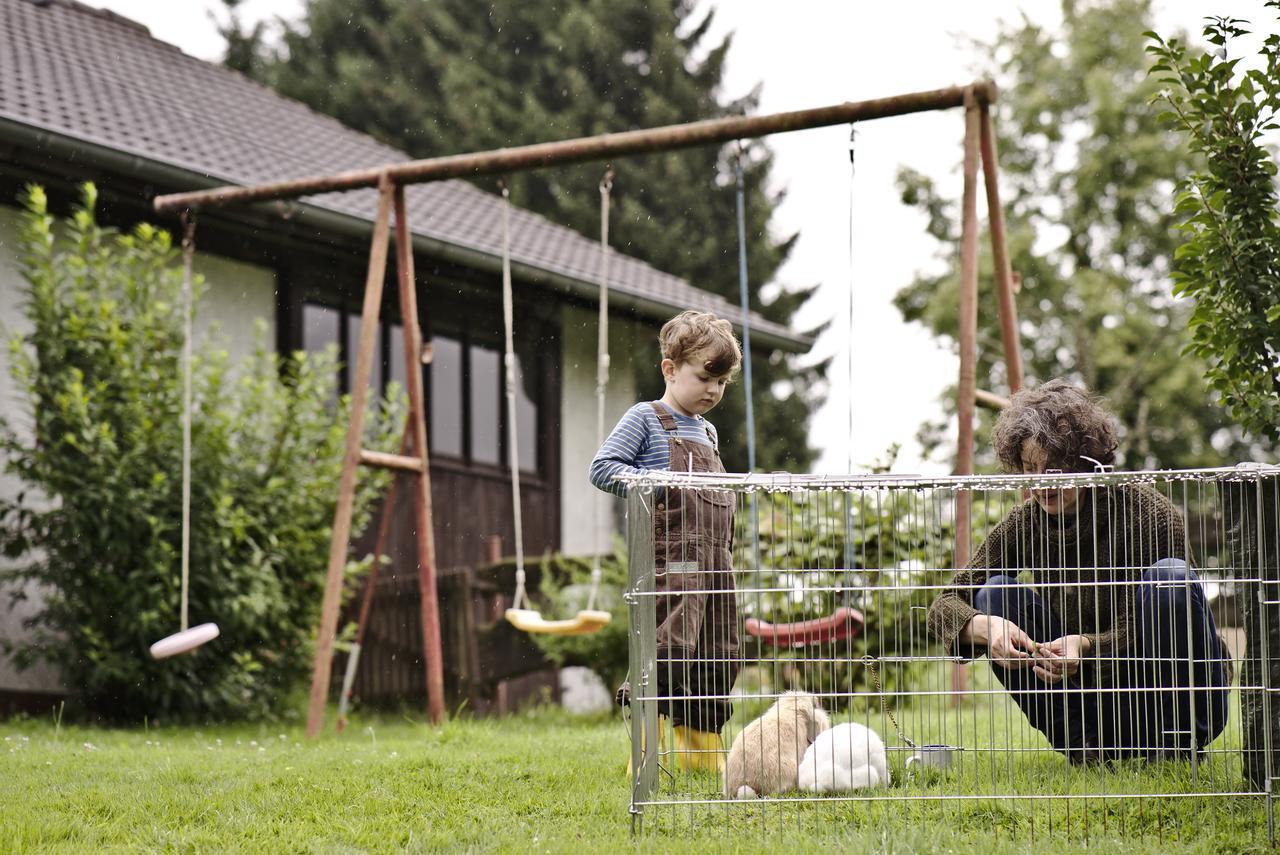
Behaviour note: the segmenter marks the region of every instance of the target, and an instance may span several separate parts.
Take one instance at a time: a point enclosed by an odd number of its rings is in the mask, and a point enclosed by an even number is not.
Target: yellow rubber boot
[[[719,732],[700,731],[686,726],[673,727],[674,746],[677,764],[684,771],[705,771],[723,774],[725,761],[723,741]]]
[[[671,730],[669,726],[667,717],[663,716],[659,716],[658,721],[658,752],[660,757],[665,755],[669,752],[671,739],[669,735]],[[633,764],[630,752],[628,752],[627,772],[626,772],[628,780],[632,780],[634,771]],[[641,733],[641,753],[643,753],[645,748],[643,730]]]

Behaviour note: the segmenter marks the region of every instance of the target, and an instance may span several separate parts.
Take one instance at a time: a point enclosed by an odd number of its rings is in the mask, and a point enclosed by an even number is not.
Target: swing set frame
[[[958,437],[955,475],[972,474],[974,408],[979,395],[976,386],[976,344],[978,267],[977,172],[981,160],[987,199],[998,308],[1010,393],[1019,390],[1022,381],[1013,285],[999,195],[995,137],[990,112],[998,91],[990,80],[966,85],[763,116],[726,118],[420,160],[252,186],[230,186],[159,196],[153,202],[156,213],[191,212],[364,188],[378,189],[378,204],[372,232],[350,416],[314,660],[306,733],[313,739],[322,732],[329,693],[343,578],[350,538],[356,479],[359,466],[386,468],[415,475],[413,489],[428,716],[433,725],[444,719],[443,665],[437,595],[426,418],[422,379],[423,347],[414,283],[412,238],[406,213],[404,189],[408,185],[457,178],[500,175],[570,164],[724,143],[781,133],[961,107],[965,110],[959,335]],[[396,273],[404,334],[406,374],[410,405],[402,454],[377,453],[362,448],[364,417],[392,231],[393,212]],[[967,556],[970,508],[967,493],[957,496],[956,555]]]

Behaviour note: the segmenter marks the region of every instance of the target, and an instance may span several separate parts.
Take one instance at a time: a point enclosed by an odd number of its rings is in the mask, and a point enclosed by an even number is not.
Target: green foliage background
[[[983,70],[999,83],[1001,95],[995,117],[1012,268],[1023,277],[1017,300],[1020,344],[1029,386],[1062,375],[1103,395],[1122,423],[1121,462],[1125,468],[1202,466],[1255,458],[1274,447],[1262,434],[1248,436],[1221,406],[1216,388],[1204,378],[1210,357],[1202,348],[1188,353],[1193,305],[1173,293],[1171,261],[1180,242],[1173,202],[1175,186],[1206,162],[1147,104],[1160,85],[1147,77],[1144,30],[1153,17],[1150,0],[1111,0],[1085,3],[1063,0],[1061,29],[1048,30],[1025,18],[1003,27],[992,43],[980,46]],[[928,215],[928,232],[940,242],[939,263],[898,294],[895,301],[906,319],[921,322],[936,335],[953,340],[957,326],[959,265],[951,253],[959,237],[958,200],[944,196],[930,179],[907,168],[898,177],[904,201]],[[980,270],[978,385],[1003,394],[1007,391],[990,258],[984,242]],[[938,447],[950,440],[937,423],[924,428],[926,447]],[[979,443],[980,459],[993,466],[993,456]]]
[[[772,647],[741,631],[742,654],[749,667],[737,683],[740,690],[778,692],[790,689],[841,693],[873,691],[874,679],[862,660],[866,655],[882,661],[879,676],[887,693],[916,684],[931,662],[893,662],[895,657],[919,656],[933,645],[925,626],[925,611],[941,585],[949,581],[954,568],[954,521],[950,516],[951,494],[933,490],[870,490],[854,492],[806,490],[793,492],[763,492],[739,498],[734,551],[738,605],[741,619],[758,618],[775,624],[812,620],[845,605],[862,612],[866,624],[856,637],[798,649]],[[627,671],[629,609],[618,594],[630,586],[627,556],[621,547],[602,562],[604,604],[615,618],[604,631],[576,637],[532,636],[540,648],[558,665],[586,665],[600,671],[610,688],[619,684]],[[540,566],[542,605],[552,617],[568,617],[584,606],[591,559],[548,555]],[[972,507],[973,542],[979,542],[1010,508],[1007,501],[982,501]],[[758,715],[769,702],[750,702],[743,705]],[[825,702],[847,704],[849,697],[834,697]],[[752,528],[753,508],[758,526]]]
[[[693,0],[499,0],[479,6],[467,0],[362,0],[310,0],[299,23],[287,27],[279,44],[266,43],[264,28],[243,29],[234,14],[222,33],[228,42],[226,63],[319,111],[420,158],[750,113],[756,108],[756,93],[726,100],[721,79],[731,39],[707,44],[712,12],[696,18]],[[615,162],[611,241],[617,249],[739,304],[735,202],[730,149],[697,148]],[[795,358],[776,354],[754,362],[758,469],[806,471],[815,454],[809,443],[807,417],[820,400],[814,385],[825,375],[825,365],[802,367]],[[748,259],[752,309],[785,326],[814,289],[768,289],[796,239],[775,237],[768,226],[779,196],[767,190],[773,157],[765,144],[752,143],[746,159]],[[598,164],[521,173],[511,178],[513,202],[594,238],[599,235],[599,182],[606,165]],[[746,470],[745,397],[736,384],[715,412],[729,470]],[[661,395],[656,336],[637,357],[638,387],[645,397]],[[494,191],[491,179],[478,185]]]
[[[190,622],[214,621],[222,637],[187,656],[154,662],[147,646],[178,629],[181,549],[182,275],[169,234],[144,223],[122,235],[95,223],[96,190],[87,184],[82,205],[63,223],[50,214],[43,190],[33,186],[25,194],[20,247],[28,335],[14,335],[9,342],[13,380],[28,409],[0,418],[0,448],[8,471],[27,486],[15,501],[0,501],[0,547],[17,565],[0,577],[15,601],[38,589],[43,602],[26,622],[29,637],[3,642],[20,667],[42,659],[57,666],[67,687],[98,717],[120,721],[261,717],[279,713],[278,703],[310,668],[310,640],[317,622],[350,401],[336,401],[334,354],[278,357],[260,342],[251,360],[233,367],[225,352],[201,348],[193,362],[193,413]],[[400,420],[395,396],[371,414],[369,444],[391,451]],[[356,502],[355,527],[361,528],[384,479],[362,477]]]
[[[1248,21],[1210,16],[1202,32],[1210,50],[1191,49],[1181,37],[1163,38],[1151,31],[1152,78],[1164,87],[1154,99],[1170,107],[1162,116],[1185,137],[1191,149],[1203,156],[1203,166],[1181,182],[1177,205],[1183,241],[1175,256],[1176,291],[1194,300],[1189,351],[1207,362],[1207,378],[1234,417],[1253,433],[1274,442],[1280,438],[1280,195],[1277,191],[1277,160],[1265,137],[1280,128],[1280,32],[1265,35],[1257,58],[1233,57],[1234,39],[1247,34]],[[1226,510],[1239,566],[1258,569],[1263,579],[1275,583],[1280,538],[1274,530],[1280,516],[1275,489],[1243,489],[1235,507]],[[1280,681],[1280,609],[1266,592],[1271,584],[1245,582],[1240,593],[1247,636],[1241,685],[1268,686]],[[1256,788],[1268,786],[1269,769],[1280,760],[1280,720],[1268,706],[1265,690],[1244,690],[1241,695],[1247,777]],[[1280,0],[1267,0],[1264,6],[1280,12]]]
[[[1189,320],[1192,337],[1188,352],[1205,361],[1208,381],[1234,417],[1258,436],[1280,441],[1280,196],[1276,187],[1277,161],[1264,139],[1280,127],[1280,34],[1273,32],[1264,38],[1257,69],[1240,66],[1240,58],[1230,56],[1229,44],[1247,33],[1247,21],[1216,16],[1203,32],[1213,51],[1192,51],[1183,39],[1146,33],[1154,42],[1149,49],[1157,60],[1151,71],[1154,82],[1164,87],[1154,100],[1170,107],[1162,116],[1184,136],[1191,150],[1201,156],[1201,168],[1182,179],[1176,204],[1182,241],[1175,254],[1175,293],[1193,298],[1195,307]],[[1280,11],[1280,2],[1269,0],[1265,6]]]

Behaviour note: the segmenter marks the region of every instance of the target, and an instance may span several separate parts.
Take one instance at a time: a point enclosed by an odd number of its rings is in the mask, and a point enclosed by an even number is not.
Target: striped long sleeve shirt
[[[590,466],[589,477],[592,484],[601,490],[624,496],[625,487],[613,479],[620,474],[635,474],[647,471],[671,469],[668,437],[650,403],[642,402],[633,406],[625,413],[596,454]],[[713,425],[700,416],[688,417],[669,410],[675,418],[677,425],[677,435],[683,440],[718,447],[718,437]]]

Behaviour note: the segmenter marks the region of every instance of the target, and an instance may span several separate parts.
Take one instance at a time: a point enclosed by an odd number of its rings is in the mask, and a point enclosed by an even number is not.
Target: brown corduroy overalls
[[[659,705],[673,723],[704,731],[719,731],[733,711],[727,699],[741,666],[739,627],[732,562],[735,493],[725,490],[698,488],[668,488],[659,492],[654,515],[654,535],[658,684],[660,693],[671,698]],[[724,473],[717,447],[680,439],[676,419],[659,401],[651,404],[667,436],[672,472]]]

